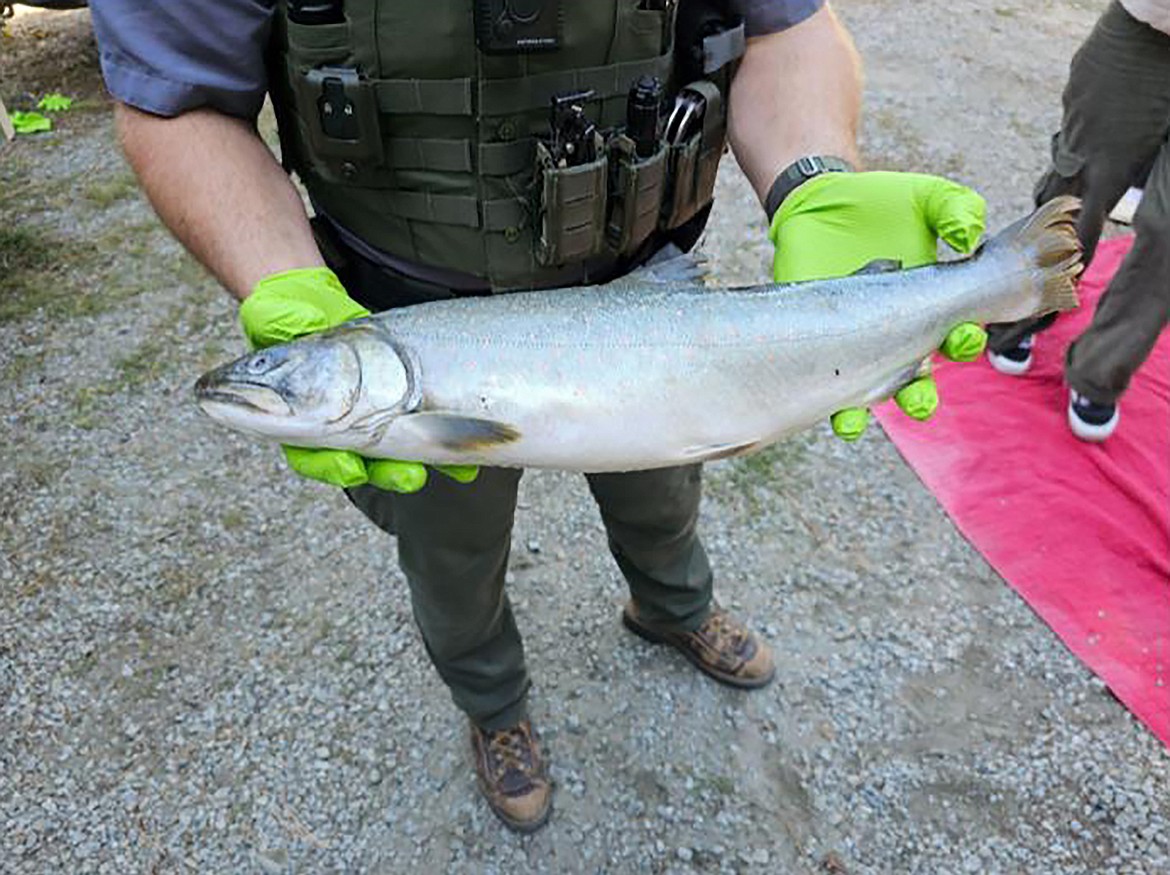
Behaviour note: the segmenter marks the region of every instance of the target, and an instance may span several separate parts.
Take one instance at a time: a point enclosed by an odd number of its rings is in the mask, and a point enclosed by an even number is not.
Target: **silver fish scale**
[[[869,275],[790,287],[774,285],[715,291],[698,286],[632,291],[628,288],[582,288],[451,301],[387,312],[371,318],[386,336],[410,352],[418,364],[423,411],[500,423],[519,434],[515,441],[474,447],[442,447],[411,415],[397,418],[365,454],[422,460],[592,471],[630,470],[691,462],[747,451],[818,422],[836,410],[888,396],[943,341],[949,328],[962,321],[998,321],[1032,313],[1038,301],[1039,272],[1009,251],[994,260],[986,258],[876,276]]]

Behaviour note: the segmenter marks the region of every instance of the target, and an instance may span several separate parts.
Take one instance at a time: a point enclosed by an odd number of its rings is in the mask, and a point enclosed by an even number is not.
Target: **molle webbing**
[[[546,113],[553,95],[570,91],[593,90],[595,101],[624,98],[631,82],[644,75],[653,75],[666,82],[670,72],[671,59],[668,54],[646,61],[630,62],[609,67],[551,73],[513,79],[476,82],[470,79],[446,80],[376,80],[371,83],[383,116],[404,115],[466,116],[478,121],[480,127],[497,127],[502,117],[533,111]],[[391,134],[385,140],[390,166],[402,169],[422,169],[499,176],[519,173],[531,168],[535,138],[485,144],[470,138],[452,139],[397,137]]]
[[[626,62],[595,68],[558,71],[515,78],[478,81],[470,78],[441,80],[409,79],[372,80],[380,111],[389,114],[451,115],[471,116],[477,106],[480,117],[500,116],[534,110],[546,111],[553,95],[568,91],[593,90],[598,100],[625,96],[631,82],[643,75],[655,75],[664,80],[669,76],[671,65],[670,53],[652,59]]]
[[[587,5],[562,0],[564,39],[560,50],[520,57],[485,56],[477,50],[471,19],[475,3],[450,0],[409,3],[402,0],[346,0],[346,23],[318,27],[290,23],[280,1],[273,40],[272,83],[286,165],[298,172],[318,208],[375,247],[400,258],[483,277],[496,289],[540,286],[565,277],[567,264],[613,265],[649,241],[648,234],[663,232],[701,211],[708,202],[725,133],[729,61],[701,90],[712,111],[695,140],[644,159],[635,156],[621,136],[630,88],[641,77],[654,76],[664,83],[668,100],[686,83],[675,82],[672,2],[662,10],[642,9],[635,0],[591,0]],[[537,144],[548,136],[552,97],[587,90],[586,114],[604,136],[597,161],[562,171]],[[707,37],[704,55],[732,57],[743,43],[740,35]],[[688,175],[687,183],[674,187],[671,174],[676,166]]]

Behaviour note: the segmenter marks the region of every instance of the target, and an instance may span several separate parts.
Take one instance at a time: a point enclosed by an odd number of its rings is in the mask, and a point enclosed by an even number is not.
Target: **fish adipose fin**
[[[1080,212],[1081,201],[1077,198],[1065,195],[1047,201],[1029,216],[1005,228],[987,243],[987,248],[1011,247],[1024,253],[1045,273],[1040,305],[1035,315],[1074,309],[1079,305],[1075,285],[1083,269],[1082,248],[1076,233],[1076,222]]]
[[[447,450],[458,452],[469,452],[511,443],[519,439],[521,433],[511,426],[496,421],[443,413],[425,412],[402,416],[403,424],[425,439]]]

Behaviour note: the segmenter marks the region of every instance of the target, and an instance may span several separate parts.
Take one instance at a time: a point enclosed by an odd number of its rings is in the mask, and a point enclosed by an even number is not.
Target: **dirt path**
[[[583,481],[549,473],[524,478],[510,588],[534,675],[533,708],[553,760],[558,810],[549,828],[526,840],[503,832],[475,794],[461,719],[437,683],[415,632],[390,543],[354,514],[339,495],[286,474],[276,453],[207,424],[189,402],[193,377],[241,349],[230,303],[158,226],[115,148],[85,13],[26,13],[0,39],[0,92],[11,110],[52,89],[82,98],[53,132],[0,148],[0,871],[6,872],[439,872],[1154,873],[1170,871],[1170,759],[961,538],[879,432],[848,448],[817,430],[750,459],[711,466],[703,527],[724,600],[751,617],[776,645],[781,674],[773,688],[744,697],[696,677],[682,661],[634,640],[615,623],[624,594]],[[1057,117],[1068,58],[1103,6],[1101,2],[840,2],[869,68],[864,146],[874,166],[949,173],[986,194],[995,228],[1024,211]],[[760,211],[729,161],[707,247],[722,279],[756,280],[769,257]]]

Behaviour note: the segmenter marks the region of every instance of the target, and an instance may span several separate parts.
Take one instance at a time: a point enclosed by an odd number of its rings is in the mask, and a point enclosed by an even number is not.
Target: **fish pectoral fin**
[[[747,454],[763,446],[765,442],[758,440],[739,443],[732,443],[728,442],[709,444],[693,445],[683,450],[683,456],[689,462],[704,462],[715,461]]]
[[[412,413],[401,417],[403,425],[413,430],[425,439],[451,451],[462,452],[488,448],[511,443],[519,439],[521,433],[512,426],[497,421],[460,415],[435,412]]]
[[[855,271],[853,275],[865,275],[899,271],[903,269],[903,264],[901,260],[893,259],[874,259]]]

